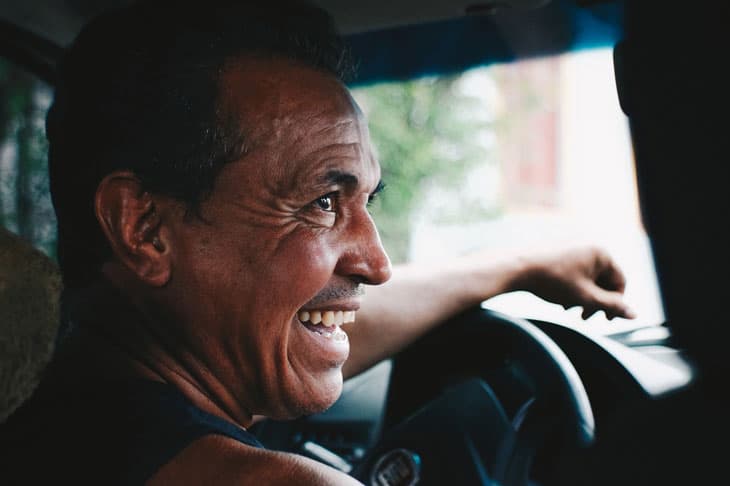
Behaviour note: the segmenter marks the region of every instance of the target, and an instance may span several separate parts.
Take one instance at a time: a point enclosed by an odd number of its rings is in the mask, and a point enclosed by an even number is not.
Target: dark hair
[[[94,215],[93,202],[97,187],[102,178],[116,170],[130,170],[139,177],[145,190],[174,197],[194,207],[208,195],[221,168],[245,153],[246,141],[240,125],[218,101],[218,81],[226,61],[237,56],[258,56],[289,59],[347,80],[353,70],[347,49],[335,30],[331,18],[322,10],[297,0],[235,1],[213,0],[196,2],[149,0],[101,15],[82,30],[59,66],[55,99],[47,118],[51,193],[58,220],[58,254],[66,288],[85,286],[98,275],[100,266],[112,253]]]

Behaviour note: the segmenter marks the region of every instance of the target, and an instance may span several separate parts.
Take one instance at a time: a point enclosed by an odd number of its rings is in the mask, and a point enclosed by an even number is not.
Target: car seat
[[[33,392],[52,353],[60,315],[60,296],[62,281],[58,267],[51,259],[18,236],[0,227],[0,422],[4,421]]]

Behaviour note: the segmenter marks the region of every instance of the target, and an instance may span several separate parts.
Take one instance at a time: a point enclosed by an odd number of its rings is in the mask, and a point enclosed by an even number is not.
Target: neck
[[[192,404],[204,411],[245,428],[251,425],[253,416],[207,365],[193,354],[179,345],[186,340],[175,333],[175,327],[163,324],[160,317],[144,311],[145,306],[107,281],[103,281],[83,290],[72,292],[70,313],[77,327],[75,343],[71,344],[72,351],[65,354],[84,366],[83,375],[88,375],[89,363],[94,363],[91,367],[95,379],[143,379],[157,381],[171,385],[184,395]]]

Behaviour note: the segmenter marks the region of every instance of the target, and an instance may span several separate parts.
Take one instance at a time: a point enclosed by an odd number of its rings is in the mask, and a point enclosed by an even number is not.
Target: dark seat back
[[[0,422],[4,421],[32,393],[40,378],[41,373],[51,356],[59,320],[59,299],[62,285],[59,270],[52,260],[19,237],[0,227]]]

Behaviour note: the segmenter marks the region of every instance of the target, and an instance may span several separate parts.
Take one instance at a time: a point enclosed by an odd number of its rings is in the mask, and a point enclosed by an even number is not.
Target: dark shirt
[[[253,447],[264,447],[253,435],[237,425],[205,412],[195,406],[173,386],[140,378],[128,378],[109,366],[107,356],[116,350],[114,339],[105,334],[105,329],[115,326],[128,334],[134,332],[134,324],[143,318],[129,301],[110,284],[101,281],[88,288],[63,292],[64,321],[72,324],[62,327],[53,358],[34,393],[0,428],[0,484],[141,485],[166,463],[197,439],[210,434],[225,436]]]
[[[170,385],[146,380],[104,382],[76,389],[56,390],[51,393],[38,392],[0,427],[0,468],[4,484],[70,484],[141,485],[162,466],[198,438],[211,434],[226,436],[253,447],[263,447],[253,435],[238,426],[203,411],[191,404],[183,395]]]

